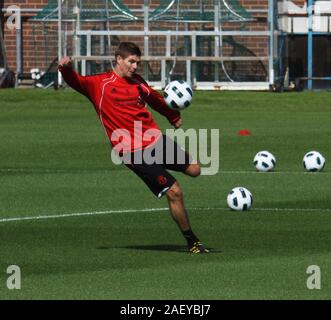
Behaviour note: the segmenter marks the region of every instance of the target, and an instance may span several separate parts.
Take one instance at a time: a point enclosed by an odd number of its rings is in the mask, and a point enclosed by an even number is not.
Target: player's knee
[[[186,175],[187,174],[192,177],[198,177],[201,173],[201,169],[199,164],[197,163],[195,164],[190,164],[186,171]]]
[[[182,191],[178,183],[176,181],[167,192],[166,194],[169,200],[174,201],[182,199]]]

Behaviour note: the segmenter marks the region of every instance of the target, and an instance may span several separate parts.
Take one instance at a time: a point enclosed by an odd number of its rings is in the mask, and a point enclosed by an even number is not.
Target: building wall
[[[56,24],[48,24],[46,28],[39,23],[28,20],[37,13],[27,12],[22,14],[23,56],[23,72],[28,73],[30,69],[38,67],[42,70],[46,70],[52,61],[57,55],[57,28]],[[5,22],[7,18],[6,15],[2,15],[2,21],[4,29],[4,37],[8,67],[13,70],[16,70],[16,31],[7,28]],[[0,3],[0,7],[6,8],[11,5],[16,5],[23,9],[40,9],[49,2],[46,0],[5,0]],[[265,39],[245,39],[244,42],[250,49],[255,51],[259,54],[265,54],[266,48]],[[268,0],[237,0],[247,9],[267,8]],[[124,3],[131,8],[142,8],[143,0],[123,0]],[[265,23],[258,23],[250,27],[256,30],[265,30]],[[120,27],[120,30],[132,28],[142,28],[142,26],[130,26],[126,25],[116,26],[114,24],[113,28]],[[303,5],[306,0],[292,0],[298,5]],[[138,41],[141,39],[135,39],[131,38],[129,39]],[[190,29],[196,28],[193,24]],[[150,1],[155,4],[158,1]]]

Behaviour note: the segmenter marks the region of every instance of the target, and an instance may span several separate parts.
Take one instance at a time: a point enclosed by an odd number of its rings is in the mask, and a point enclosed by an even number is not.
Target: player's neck
[[[115,66],[113,70],[114,73],[118,76],[122,78],[124,78],[124,77],[123,73],[119,70],[118,66]]]
[[[128,79],[128,77],[122,72],[121,71],[119,67],[117,66],[115,66],[113,70],[115,74],[119,77],[123,79]]]

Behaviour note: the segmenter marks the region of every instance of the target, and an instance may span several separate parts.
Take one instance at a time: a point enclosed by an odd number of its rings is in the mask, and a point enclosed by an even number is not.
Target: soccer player
[[[67,84],[80,93],[84,95],[92,102],[109,139],[117,154],[122,157],[124,164],[143,180],[152,192],[159,198],[166,195],[172,217],[178,225],[187,242],[189,253],[205,253],[209,252],[193,232],[189,220],[184,204],[182,190],[176,179],[166,170],[172,170],[181,172],[192,177],[200,176],[200,166],[192,157],[172,140],[163,134],[155,122],[151,114],[146,107],[146,103],[152,108],[167,118],[170,123],[177,129],[181,126],[182,122],[179,112],[169,108],[161,95],[150,87],[136,72],[141,59],[141,51],[136,44],[129,42],[122,42],[116,50],[115,55],[116,64],[113,71],[103,73],[90,76],[82,76],[73,70],[71,57],[63,57],[59,62],[59,70]],[[154,162],[148,160],[155,157]],[[176,159],[185,159],[180,162]],[[174,157],[169,157],[170,153]],[[166,161],[170,159],[175,161]]]

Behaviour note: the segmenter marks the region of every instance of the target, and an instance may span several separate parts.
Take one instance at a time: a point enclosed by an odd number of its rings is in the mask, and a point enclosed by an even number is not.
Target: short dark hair
[[[124,59],[128,57],[130,55],[136,55],[140,57],[141,55],[141,51],[139,47],[134,43],[130,42],[121,42],[115,52],[115,61],[117,58],[117,56],[120,56]]]

